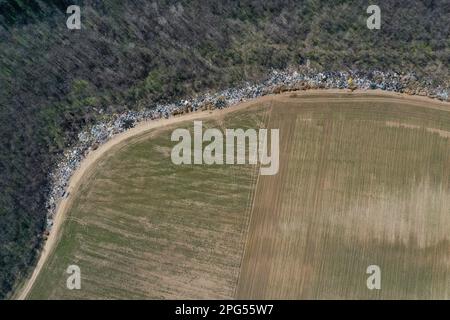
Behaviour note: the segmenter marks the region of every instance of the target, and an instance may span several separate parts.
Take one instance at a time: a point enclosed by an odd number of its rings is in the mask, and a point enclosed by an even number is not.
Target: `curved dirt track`
[[[400,102],[403,101],[426,108],[430,108],[450,111],[450,103],[442,102],[424,97],[409,96],[376,90],[372,91],[356,91],[351,93],[346,90],[309,90],[311,91],[290,92],[284,93],[276,96],[270,95],[240,103],[238,105],[222,110],[197,112],[172,118],[153,121],[146,121],[127,131],[115,136],[96,150],[91,152],[81,163],[72,176],[69,181],[67,191],[70,192],[70,196],[61,200],[57,208],[53,228],[51,233],[43,248],[37,264],[32,274],[20,289],[15,295],[16,299],[26,299],[43,267],[56,246],[60,238],[61,227],[64,221],[69,208],[71,207],[74,196],[86,175],[94,169],[98,160],[113,148],[127,143],[132,138],[143,134],[150,130],[176,124],[181,122],[202,119],[220,117],[228,113],[247,108],[259,103],[269,101],[275,98],[280,99],[287,98],[294,93],[299,97],[305,96],[305,102],[309,99],[320,100],[320,97],[309,97],[307,96],[334,94],[340,94],[340,99],[348,98],[354,101],[355,98],[364,101],[375,99],[378,101],[395,99]]]

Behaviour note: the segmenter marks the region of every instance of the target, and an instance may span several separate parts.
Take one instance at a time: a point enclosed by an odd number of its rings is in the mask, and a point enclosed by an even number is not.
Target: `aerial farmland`
[[[267,96],[225,110],[200,112],[189,118],[180,116],[168,125],[138,131],[101,153],[87,168],[70,193],[55,244],[26,297],[30,299],[110,299],[229,299],[448,299],[450,295],[450,196],[450,108],[447,104],[390,94],[340,91],[293,92]],[[173,144],[170,137],[176,127],[192,130],[193,119],[201,119],[206,128],[272,128],[280,131],[280,168],[276,175],[258,175],[258,165],[174,165],[170,160]],[[82,269],[82,290],[66,290],[67,267],[72,263]],[[369,265],[377,265],[382,271],[382,290],[368,290],[366,269]]]

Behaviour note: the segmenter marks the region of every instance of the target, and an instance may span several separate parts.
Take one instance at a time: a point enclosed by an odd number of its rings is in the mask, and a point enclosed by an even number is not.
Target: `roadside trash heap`
[[[86,129],[78,134],[78,142],[73,146],[65,151],[58,163],[49,175],[51,183],[48,191],[46,228],[44,236],[47,237],[52,228],[58,202],[69,195],[67,190],[69,179],[89,152],[96,149],[117,134],[125,131],[133,127],[140,122],[175,116],[181,114],[203,110],[223,109],[237,104],[237,103],[270,94],[277,94],[282,92],[315,89],[360,89],[365,90],[378,89],[414,95],[426,96],[444,101],[449,101],[449,88],[431,86],[431,81],[418,79],[415,73],[401,74],[390,72],[374,71],[367,73],[347,71],[343,72],[320,72],[308,71],[304,72],[290,71],[272,71],[268,78],[260,83],[245,83],[241,87],[227,89],[214,93],[208,93],[189,99],[179,101],[175,103],[163,105],[159,104],[151,105],[139,111],[129,111],[118,114],[113,114],[106,117],[108,120],[98,123]]]

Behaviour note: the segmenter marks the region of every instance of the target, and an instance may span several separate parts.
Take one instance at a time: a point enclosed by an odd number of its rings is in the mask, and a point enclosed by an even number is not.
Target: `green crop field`
[[[74,299],[83,298],[297,298],[301,299],[386,298],[428,298],[449,299],[450,290],[450,112],[432,103],[383,96],[342,94],[276,95],[271,101],[216,117],[212,114],[203,124],[217,128],[280,128],[280,170],[276,176],[258,176],[258,167],[249,165],[173,165],[170,159],[172,127],[155,130],[131,139],[107,153],[88,174],[74,198],[56,248],[45,265],[29,295],[31,299],[64,298]],[[79,265],[82,274],[81,290],[66,290],[66,267],[72,264]],[[378,265],[381,270],[381,290],[369,290],[366,286],[368,265]],[[183,122],[176,127],[192,128],[192,122]]]

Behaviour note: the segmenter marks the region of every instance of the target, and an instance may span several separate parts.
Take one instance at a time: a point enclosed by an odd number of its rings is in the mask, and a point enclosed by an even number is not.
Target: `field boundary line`
[[[252,190],[250,202],[251,202],[250,208],[250,212],[247,223],[246,227],[244,229],[244,235],[245,241],[243,241],[243,248],[239,266],[237,279],[233,296],[234,299],[237,299],[237,294],[242,268],[243,262],[245,258],[246,251],[248,240],[254,209],[256,198],[257,190],[259,183],[259,179],[261,175],[259,174],[260,164],[255,166],[255,170],[253,171],[256,176],[255,186],[253,192]],[[272,112],[273,106],[273,99],[271,99],[269,104],[268,113],[266,111],[267,119],[263,118],[262,124],[266,123],[269,124]]]

